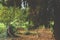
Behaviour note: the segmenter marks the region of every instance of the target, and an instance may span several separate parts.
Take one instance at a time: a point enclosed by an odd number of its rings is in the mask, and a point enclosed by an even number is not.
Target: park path
[[[54,33],[50,31],[52,30],[43,28],[41,29],[31,30],[31,32],[37,32],[37,34],[31,35],[33,34],[29,35],[19,35],[22,37],[16,38],[7,38],[7,40],[55,40],[53,34]]]

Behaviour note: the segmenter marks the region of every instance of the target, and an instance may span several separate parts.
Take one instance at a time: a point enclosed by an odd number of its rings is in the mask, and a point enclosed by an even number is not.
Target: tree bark
[[[54,31],[54,35],[56,40],[60,40],[60,18],[59,20],[60,16],[59,13],[60,15],[60,0],[55,0],[55,22]]]

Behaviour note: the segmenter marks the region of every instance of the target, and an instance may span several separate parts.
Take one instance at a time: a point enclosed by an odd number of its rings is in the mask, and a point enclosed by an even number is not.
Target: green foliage
[[[0,23],[0,33],[4,32],[6,29],[6,25],[5,25],[2,23]]]
[[[54,21],[50,21],[50,26],[53,30],[54,25]]]
[[[0,23],[0,37],[6,37],[6,33],[7,29],[6,31],[6,25],[2,23]]]
[[[28,20],[29,10],[29,8],[23,9],[16,8],[15,13],[15,17],[13,21],[10,23],[12,24],[17,27],[16,28],[20,27],[18,28],[25,28],[23,29],[28,30],[29,27],[34,25],[33,22]]]
[[[14,14],[11,13],[13,13],[12,9],[14,8],[9,8],[1,6],[3,7],[0,9],[0,21],[6,23],[10,23],[14,18]]]
[[[50,27],[51,31],[53,31],[54,23],[54,21],[50,21]]]
[[[24,9],[22,9],[18,7],[9,7],[9,8],[5,6],[1,5],[0,10],[0,22],[2,22],[8,25],[5,26],[9,25],[7,24],[12,24],[15,28],[12,27],[14,32],[15,30],[16,32],[16,28],[24,28],[28,33],[28,29],[29,27],[34,25],[32,21],[28,20],[29,12],[29,7],[28,7]],[[1,28],[0,31],[2,30]]]

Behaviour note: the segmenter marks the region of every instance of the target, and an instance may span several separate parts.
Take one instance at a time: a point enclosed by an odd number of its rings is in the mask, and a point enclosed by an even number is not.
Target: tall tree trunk
[[[45,26],[45,28],[48,28],[48,22],[49,24],[48,20],[49,22],[47,12],[48,4],[48,0],[41,0],[40,2],[40,6],[41,10],[42,11],[39,13],[43,15],[40,15],[42,20],[42,24],[46,25]]]
[[[34,19],[33,21],[34,21],[36,27],[40,25],[38,24],[42,24],[41,23],[45,25],[46,28],[48,28],[48,22],[49,24],[48,20],[49,22],[47,12],[48,3],[48,0],[28,0],[28,4],[29,4],[31,10],[30,11],[30,15],[32,19]],[[38,5],[40,7],[40,11],[39,9],[40,12],[37,14],[37,10],[36,9]],[[33,15],[35,17],[33,18],[32,17]],[[42,18],[42,22],[40,21]],[[42,14],[42,15],[41,16],[41,14]]]
[[[54,4],[55,4],[54,0],[48,0],[47,12],[47,18],[48,16],[47,20],[48,18],[48,23],[49,29],[51,27],[49,22],[52,21],[53,21],[55,16],[54,15]]]
[[[29,19],[31,21],[33,21],[34,25],[33,29],[34,27],[34,29],[38,27],[39,23],[39,14],[38,16],[40,8],[38,8],[39,6],[40,0],[27,0],[28,4],[30,8],[29,12],[30,10]]]
[[[59,13],[60,15],[60,0],[55,0],[55,21],[54,32],[55,38],[56,40],[60,40],[60,18],[59,20],[60,16]]]

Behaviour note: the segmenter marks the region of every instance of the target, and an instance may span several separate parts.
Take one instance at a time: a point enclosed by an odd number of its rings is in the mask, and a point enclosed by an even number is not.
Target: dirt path
[[[16,38],[9,38],[6,40],[54,40],[53,32],[50,31],[52,30],[46,29],[40,29],[36,30],[32,30],[31,32],[39,32],[37,34],[31,35],[19,35],[22,37]]]

